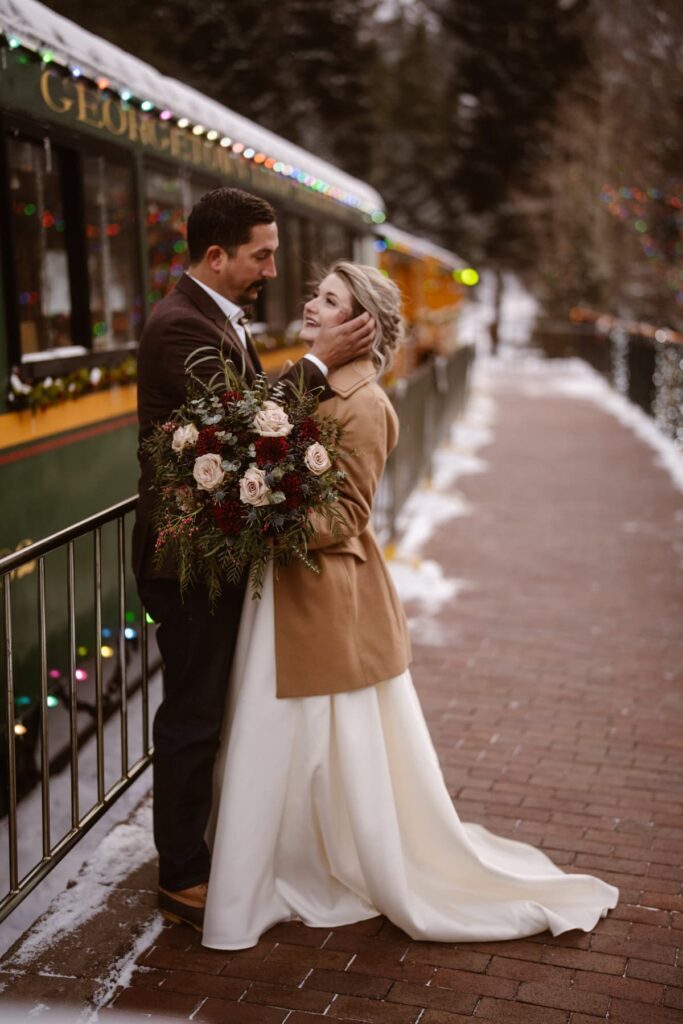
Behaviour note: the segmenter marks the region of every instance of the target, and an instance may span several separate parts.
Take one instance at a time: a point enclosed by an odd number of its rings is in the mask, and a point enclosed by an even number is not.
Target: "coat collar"
[[[176,285],[176,289],[186,295],[203,314],[217,324],[223,332],[226,328],[226,323],[231,334],[235,333],[230,320],[206,290],[190,277],[187,273],[183,273]]]
[[[364,357],[353,361],[330,371],[327,382],[330,389],[343,398],[347,398],[357,390],[366,384],[376,379],[376,369],[371,359]]]
[[[207,291],[203,288],[185,272],[174,287],[188,297],[203,315],[215,322],[223,335],[227,334],[232,342],[242,351],[244,346],[235,329],[230,319],[212,298]],[[255,372],[259,371],[259,367],[255,365]]]

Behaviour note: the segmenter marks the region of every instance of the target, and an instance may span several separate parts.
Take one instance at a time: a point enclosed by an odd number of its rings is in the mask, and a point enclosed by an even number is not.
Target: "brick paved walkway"
[[[444,523],[423,552],[469,586],[440,613],[428,645],[416,634],[414,675],[451,792],[462,818],[541,846],[565,869],[593,872],[621,887],[622,903],[592,934],[542,935],[523,941],[453,945],[414,942],[382,918],[334,931],[287,924],[272,929],[255,949],[236,954],[205,950],[186,927],[165,927],[154,946],[142,952],[128,987],[114,995],[113,1007],[139,1014],[235,1024],[309,1024],[321,1018],[394,1024],[585,1024],[607,1020],[621,1024],[672,1024],[683,1021],[683,973],[678,958],[683,940],[683,776],[682,611],[683,498],[641,440],[585,399],[524,395],[517,372],[500,369],[489,380],[497,409],[493,443],[479,451],[489,469],[456,482],[473,514]]]

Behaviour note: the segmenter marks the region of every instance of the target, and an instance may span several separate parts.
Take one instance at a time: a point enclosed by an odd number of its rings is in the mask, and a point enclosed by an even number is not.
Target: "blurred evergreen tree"
[[[447,131],[450,137],[447,183],[454,207],[443,242],[456,246],[460,237],[467,237],[471,257],[520,269],[534,264],[539,256],[533,245],[534,234],[528,230],[529,218],[549,215],[544,195],[538,193],[537,174],[549,152],[549,142],[559,96],[567,82],[585,62],[583,31],[588,0],[504,0],[434,0],[433,9],[442,27],[449,58],[445,63],[451,104]]]
[[[390,219],[410,231],[425,234],[477,264],[524,273],[549,310],[563,316],[571,304],[583,303],[658,319],[664,315],[680,326],[680,298],[675,298],[682,250],[680,209],[663,197],[681,195],[683,6],[675,0],[491,0],[278,0],[208,0],[191,8],[185,0],[119,0],[116,10],[85,0],[47,0],[51,7],[136,55],[377,187],[386,201]],[[624,213],[600,198],[603,183],[656,190],[643,217],[634,204]],[[648,251],[634,226],[637,217],[646,221],[653,240]]]
[[[267,0],[212,0],[189,7],[186,0],[150,0],[144,5],[128,0],[119,1],[117,18],[113,20],[110,9],[79,0],[49,0],[52,8],[149,62],[164,73],[180,79],[245,116],[345,168],[349,173],[367,177],[378,127],[373,99],[377,50],[372,31],[372,16],[378,0],[288,0],[275,4]]]

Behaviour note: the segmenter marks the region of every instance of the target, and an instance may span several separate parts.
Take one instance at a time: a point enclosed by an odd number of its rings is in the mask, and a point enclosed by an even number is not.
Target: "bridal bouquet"
[[[156,558],[159,566],[169,553],[176,559],[181,590],[203,578],[213,602],[225,582],[236,582],[248,568],[254,597],[260,597],[266,567],[271,559],[277,567],[297,557],[315,572],[318,568],[307,556],[307,544],[314,532],[309,513],[321,513],[339,536],[345,520],[338,506],[337,484],[345,477],[338,465],[341,428],[333,418],[317,416],[318,399],[304,390],[303,375],[298,386],[279,383],[272,388],[262,374],[249,387],[221,355],[222,371],[206,383],[192,372],[203,359],[216,359],[216,349],[195,351],[188,370],[188,392],[185,404],[164,424],[157,426],[144,444],[154,464],[157,499],[154,520],[157,531]]]

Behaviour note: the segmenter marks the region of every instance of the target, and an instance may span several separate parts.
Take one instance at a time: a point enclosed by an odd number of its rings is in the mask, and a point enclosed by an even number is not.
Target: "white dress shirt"
[[[187,274],[193,281],[205,290],[225,315],[230,323],[246,350],[246,334],[244,326],[240,321],[245,314],[243,309],[190,274]],[[308,353],[303,357],[315,363],[326,378],[329,372],[325,363],[314,355]]]

